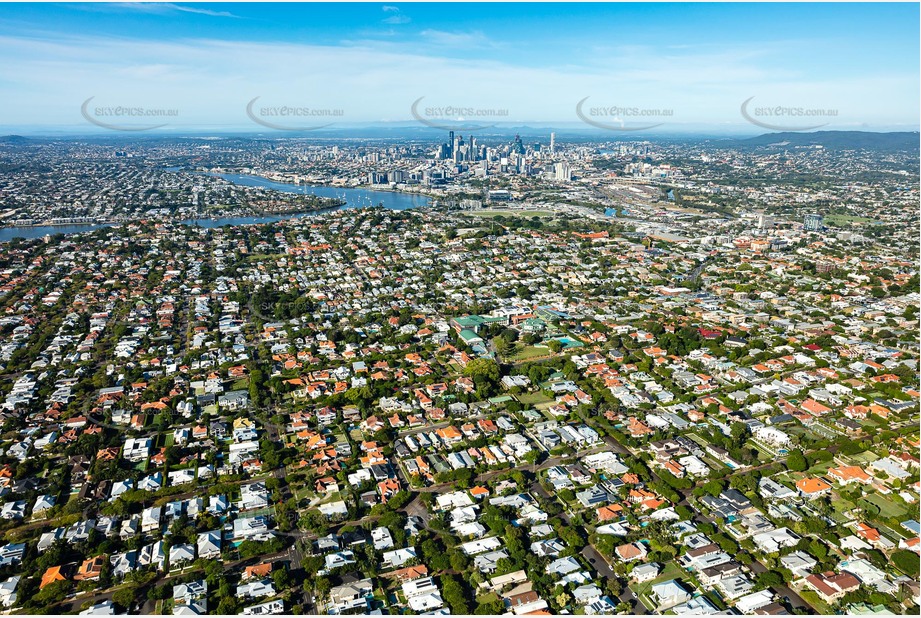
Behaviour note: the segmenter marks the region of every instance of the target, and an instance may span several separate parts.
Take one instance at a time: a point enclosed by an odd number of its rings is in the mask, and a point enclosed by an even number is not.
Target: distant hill
[[[781,132],[761,135],[756,137],[738,141],[741,147],[761,148],[768,147],[789,148],[819,145],[830,150],[864,150],[887,151],[910,151],[917,152],[919,148],[919,132],[889,132],[885,133],[854,131],[819,131],[817,132]]]
[[[29,138],[23,136],[17,135],[7,135],[5,136],[0,136],[0,143],[13,144],[21,144],[30,141]]]

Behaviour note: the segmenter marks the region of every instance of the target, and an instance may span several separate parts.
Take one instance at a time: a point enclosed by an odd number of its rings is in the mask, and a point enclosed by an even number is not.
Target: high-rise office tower
[[[807,214],[804,219],[804,227],[806,231],[820,231],[822,227],[823,219],[821,215],[812,213],[814,214]]]
[[[555,133],[551,131],[550,138],[550,150],[551,154],[555,153]]]
[[[558,181],[571,181],[571,170],[570,165],[566,162],[559,162],[554,165],[554,179]]]

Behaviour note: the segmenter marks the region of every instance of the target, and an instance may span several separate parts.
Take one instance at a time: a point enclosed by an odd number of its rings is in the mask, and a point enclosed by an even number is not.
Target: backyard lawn
[[[830,460],[831,461],[822,462],[818,463],[810,468],[807,473],[812,476],[821,476],[826,474],[831,467],[835,467],[837,465],[834,461]]]
[[[533,406],[542,403],[551,402],[555,400],[547,396],[541,391],[537,391],[537,392],[520,394],[516,397],[521,404]]]
[[[516,350],[508,359],[516,362],[529,360],[546,356],[550,356],[551,352],[548,347],[526,346]]]
[[[833,510],[832,516],[838,524],[843,523],[851,519],[844,513],[851,511],[855,505],[849,501],[837,496],[837,498],[832,500],[831,503]]]
[[[816,592],[810,589],[798,590],[798,594],[820,614],[827,615],[835,615],[832,610],[825,602],[821,600]]]
[[[900,517],[908,511],[893,499],[874,493],[865,496],[865,500],[878,507],[880,511],[880,516],[885,518],[896,517]]]
[[[500,600],[498,595],[495,591],[491,591],[484,594],[482,594],[476,597],[476,603],[481,604],[496,602]]]
[[[903,528],[900,527],[897,529],[874,520],[874,524],[883,536],[885,536],[894,541],[900,541],[908,537]]]
[[[869,450],[849,457],[856,463],[866,465],[871,463],[879,458],[876,454]]]
[[[628,587],[636,593],[638,598],[650,609],[655,609],[657,606],[654,601],[648,598],[649,591],[653,585],[673,579],[679,579],[686,575],[686,572],[674,562],[668,562],[662,572],[653,580],[640,583],[633,583]]]

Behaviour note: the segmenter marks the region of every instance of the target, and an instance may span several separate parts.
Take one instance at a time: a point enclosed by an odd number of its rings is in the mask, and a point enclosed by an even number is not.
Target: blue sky
[[[919,124],[919,6],[915,4],[499,4],[301,4],[179,3],[171,4],[0,4],[0,122],[4,129],[90,127],[80,114],[81,103],[93,96],[93,105],[178,109],[169,123],[172,129],[236,130],[255,127],[244,111],[255,96],[261,104],[341,110],[336,124],[412,121],[411,104],[423,96],[426,106],[452,106],[506,111],[508,122],[577,124],[576,103],[589,96],[590,106],[619,106],[671,112],[660,131],[698,130],[764,132],[743,120],[739,106],[751,96],[756,105],[816,108],[835,111],[826,128],[877,130],[917,129]]]

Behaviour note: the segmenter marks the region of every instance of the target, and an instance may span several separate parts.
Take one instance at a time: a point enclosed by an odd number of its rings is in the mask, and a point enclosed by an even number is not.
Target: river
[[[278,182],[256,176],[236,174],[215,174],[209,174],[219,177],[241,186],[260,187],[286,193],[313,194],[321,197],[338,198],[347,201],[344,205],[338,207],[287,215],[220,217],[212,219],[189,219],[179,222],[182,224],[213,228],[225,225],[243,225],[275,222],[286,219],[304,217],[339,210],[380,205],[390,210],[404,210],[426,206],[430,199],[422,195],[362,189],[321,186],[300,185]],[[51,234],[71,234],[95,230],[112,224],[75,224],[69,225],[10,227],[0,228],[0,242],[7,242],[15,238],[38,238]]]

